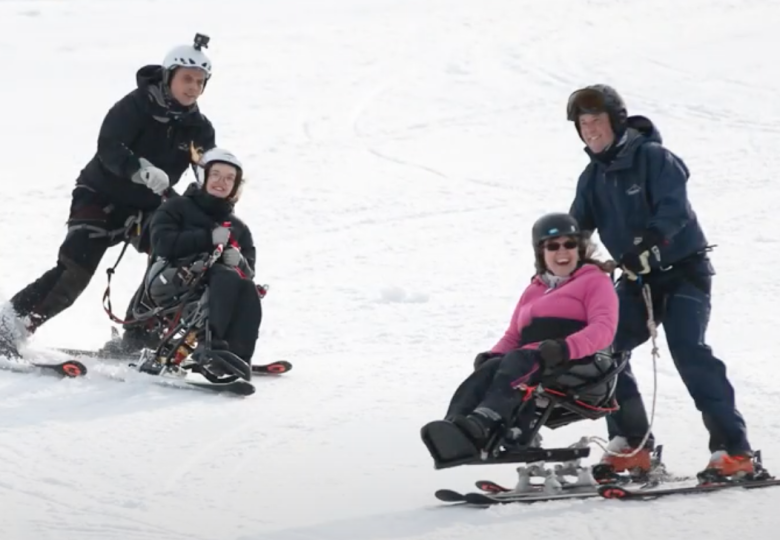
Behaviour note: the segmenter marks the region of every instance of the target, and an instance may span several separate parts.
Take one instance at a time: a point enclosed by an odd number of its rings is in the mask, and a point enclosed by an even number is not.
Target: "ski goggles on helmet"
[[[602,92],[592,88],[585,88],[575,91],[569,98],[567,108],[567,120],[574,121],[582,114],[596,114],[608,112],[605,97]]]

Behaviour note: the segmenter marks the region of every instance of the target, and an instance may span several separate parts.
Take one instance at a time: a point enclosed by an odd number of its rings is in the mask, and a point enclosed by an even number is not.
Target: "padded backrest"
[[[615,389],[617,376],[623,365],[623,355],[613,353],[609,347],[588,359],[571,361],[563,372],[557,375],[552,375],[545,385],[550,388],[571,395],[576,398],[588,402],[602,402],[612,398]]]

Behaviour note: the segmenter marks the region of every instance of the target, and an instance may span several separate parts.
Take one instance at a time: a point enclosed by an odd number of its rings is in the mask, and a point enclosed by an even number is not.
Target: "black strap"
[[[121,251],[114,265],[106,270],[107,276],[107,286],[103,297],[104,309],[112,321],[123,325],[128,324],[133,321],[127,321],[120,319],[113,314],[110,296],[111,279],[123,257],[131,240],[128,237],[125,241]]]

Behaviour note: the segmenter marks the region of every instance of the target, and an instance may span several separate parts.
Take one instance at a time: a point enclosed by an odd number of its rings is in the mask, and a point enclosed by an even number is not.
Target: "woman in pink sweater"
[[[533,226],[532,235],[536,264],[536,274],[519,299],[505,333],[491,350],[477,355],[474,364],[475,369],[457,389],[452,399],[446,419],[457,427],[473,445],[469,450],[475,457],[497,430],[519,428],[523,430],[523,421],[513,417],[524,396],[518,387],[538,384],[541,377],[568,364],[572,366],[605,355],[611,356],[611,345],[617,328],[618,316],[618,299],[609,273],[614,267],[613,263],[601,263],[591,258],[593,246],[581,232],[574,218],[567,214],[549,214],[539,219]],[[424,439],[435,460],[446,461],[468,458],[461,449],[437,447],[434,430],[424,431]],[[446,446],[445,437],[439,443]]]

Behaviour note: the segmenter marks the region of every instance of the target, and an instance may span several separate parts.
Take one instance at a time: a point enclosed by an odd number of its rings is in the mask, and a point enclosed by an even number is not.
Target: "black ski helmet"
[[[567,105],[567,120],[574,122],[576,129],[581,138],[579,119],[580,114],[596,114],[604,112],[608,114],[613,132],[617,138],[621,137],[626,128],[627,118],[627,107],[622,97],[613,87],[603,84],[595,84],[577,90],[570,95]]]
[[[577,221],[570,214],[562,213],[550,213],[539,218],[534,224],[532,228],[532,244],[537,249],[546,239],[563,236],[570,236],[581,237],[582,233]]]

